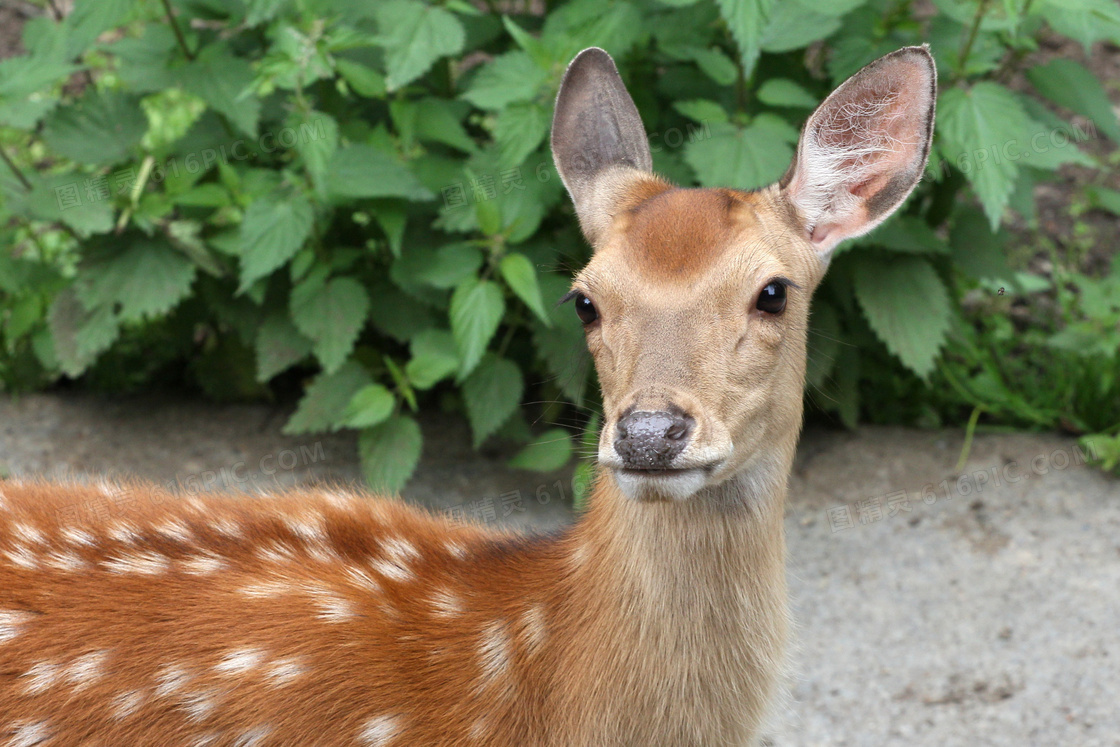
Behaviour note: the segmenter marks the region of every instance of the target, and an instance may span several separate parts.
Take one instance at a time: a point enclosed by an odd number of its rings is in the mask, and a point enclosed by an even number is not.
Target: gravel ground
[[[798,629],[790,703],[778,717],[775,747],[810,745],[963,745],[1120,747],[1120,482],[1083,465],[1071,439],[1052,435],[978,436],[962,478],[953,471],[962,440],[957,431],[928,432],[894,428],[865,428],[853,433],[810,430],[804,435],[793,477],[787,515],[790,583]],[[279,434],[287,412],[260,406],[216,406],[163,399],[103,400],[87,397],[36,395],[15,400],[0,398],[0,474],[133,474],[162,482],[177,481],[184,490],[269,488],[319,480],[353,482],[358,476],[353,440],[342,436],[290,438]],[[472,452],[462,424],[438,418],[425,421],[426,449],[419,473],[405,492],[406,499],[488,520],[544,529],[570,521],[568,472],[542,476],[508,469],[502,451]]]

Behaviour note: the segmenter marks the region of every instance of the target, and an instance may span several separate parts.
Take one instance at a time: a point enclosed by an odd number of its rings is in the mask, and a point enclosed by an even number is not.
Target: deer
[[[787,484],[801,427],[810,300],[838,243],[871,230],[901,205],[925,172],[934,119],[937,70],[925,46],[904,48],[868,64],[829,95],[804,124],[793,162],[779,182],[762,189],[680,188],[655,175],[643,122],[610,55],[589,47],[573,59],[558,90],[551,137],[554,160],[592,253],[564,300],[573,301],[601,384],[603,418],[589,507],[567,528],[547,535],[519,534],[444,517],[338,485],[297,488],[271,495],[177,494],[143,482],[11,480],[0,482],[0,744],[8,745],[199,747],[473,745],[572,747],[757,744],[787,671],[788,610],[783,523]]]

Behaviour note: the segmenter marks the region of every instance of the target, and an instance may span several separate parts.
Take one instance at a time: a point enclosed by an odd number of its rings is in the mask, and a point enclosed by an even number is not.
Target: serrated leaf
[[[840,345],[840,336],[841,332],[839,318],[835,308],[827,302],[815,301],[812,307],[807,345],[808,351],[806,370],[806,381],[812,387],[820,389],[834,368]]]
[[[698,48],[692,51],[691,56],[701,70],[716,83],[722,86],[728,86],[734,84],[738,75],[738,67],[734,61],[717,48],[713,47],[709,49]]]
[[[259,329],[255,342],[257,365],[257,382],[266,382],[276,375],[303,359],[311,352],[311,341],[300,332],[291,321],[287,313],[273,313],[266,318]]]
[[[335,154],[328,172],[329,189],[333,196],[343,198],[398,197],[416,201],[433,200],[433,194],[424,187],[410,170],[387,154],[368,145],[361,144],[339,149]]]
[[[254,74],[248,61],[234,55],[225,44],[212,44],[204,47],[196,59],[181,70],[179,80],[184,89],[200,98],[244,133],[255,138],[261,111],[261,98],[253,93]]]
[[[523,449],[508,462],[509,466],[513,468],[541,472],[550,472],[564,467],[571,459],[573,448],[571,436],[567,431],[561,428],[553,428],[545,432]]]
[[[1120,9],[1114,0],[1043,0],[1036,10],[1057,32],[1080,42],[1088,54],[1094,41],[1109,40],[1115,44],[1120,44]]]
[[[428,329],[415,336],[410,344],[411,358],[405,369],[406,377],[414,388],[423,390],[430,388],[440,381],[451,376],[459,368],[459,359],[454,339],[450,332],[442,330]]]
[[[255,281],[269,274],[293,257],[310,234],[314,219],[314,213],[310,202],[300,194],[284,196],[273,193],[255,201],[246,211],[240,227],[239,239],[241,262],[241,292],[245,291]]]
[[[534,103],[511,105],[500,112],[495,121],[493,135],[499,148],[501,164],[505,167],[514,167],[520,165],[544,140],[549,130],[550,120],[549,112]]]
[[[385,421],[392,413],[395,402],[394,396],[385,386],[375,383],[366,386],[356,392],[343,414],[344,424],[348,427],[359,429],[373,427]]]
[[[296,411],[285,426],[283,432],[288,435],[296,435],[311,432],[335,431],[344,426],[343,415],[355,393],[372,382],[369,375],[361,365],[354,361],[348,361],[332,374],[322,373],[307,387]]]
[[[90,90],[74,104],[56,110],[45,122],[43,137],[48,146],[56,153],[81,163],[99,165],[121,161],[138,145],[147,128],[147,120],[141,107],[139,97],[117,91],[102,92]]]
[[[739,48],[741,62],[746,76],[751,77],[761,51],[763,36],[771,14],[778,4],[775,0],[717,0],[720,11]]]
[[[550,68],[554,60],[552,53],[544,43],[524,30],[513,21],[506,14],[502,18],[503,25],[521,49],[540,67],[545,69]]]
[[[130,0],[76,0],[72,12],[65,18],[67,57],[74,58],[79,56],[104,32],[120,24],[128,13],[136,4]]]
[[[856,296],[871,327],[886,346],[908,368],[924,380],[932,370],[950,325],[952,312],[949,297],[944,284],[931,265],[924,259],[913,257],[893,257],[889,259],[860,258],[853,270],[853,283]]]
[[[770,78],[764,82],[757,92],[759,100],[771,106],[814,109],[819,102],[818,98],[793,81],[779,78]]]
[[[294,288],[291,297],[291,309],[292,319],[297,329],[312,340],[313,351],[325,370],[329,373],[338,369],[349,356],[364,325],[369,311],[370,303],[365,289],[354,278],[340,277],[321,284],[312,280],[304,282]]]
[[[449,315],[452,332],[455,339],[460,359],[459,380],[463,379],[474,370],[499,325],[505,310],[505,301],[497,283],[470,278],[459,285],[451,296]]]
[[[59,221],[69,226],[82,236],[107,232],[113,229],[112,201],[105,197],[98,185],[108,181],[96,177],[87,179],[77,174],[59,174],[42,177],[34,174],[31,178],[33,189],[26,197],[26,212],[29,216],[44,220]],[[10,202],[12,212],[23,212]]]
[[[1071,60],[1058,58],[1042,65],[1035,66],[1026,71],[1026,75],[1041,95],[1064,107],[1087,117],[1099,127],[1115,142],[1120,144],[1120,124],[1107,93],[1095,75],[1083,66]]]
[[[398,415],[377,426],[363,431],[359,439],[359,451],[364,479],[372,491],[394,493],[402,489],[415,470],[421,456],[423,439],[419,424],[408,416]]]
[[[1030,131],[1033,124],[1013,93],[999,84],[983,81],[969,89],[953,88],[941,95],[938,104],[938,125],[943,155],[964,173],[979,197],[993,230],[1000,222],[1018,177],[1018,165],[1013,159],[992,157],[991,148],[999,149],[1006,143],[1014,141]]]
[[[742,130],[730,124],[717,122],[710,125],[711,137],[689,143],[685,151],[685,160],[694,170],[700,183],[705,186],[718,186],[749,189],[766,185],[780,178],[792,160],[793,150],[776,129],[756,123]]]
[[[80,266],[76,290],[86,308],[93,309],[103,306],[117,309],[121,321],[133,321],[166,313],[188,295],[196,274],[196,267],[179,252],[164,243],[147,239],[132,240],[123,251],[108,247],[101,247],[84,260]]]
[[[545,309],[538,282],[536,269],[528,258],[519,253],[508,253],[500,262],[500,272],[509,287],[533,312],[544,324],[551,326],[551,321]]]
[[[288,7],[291,0],[246,0],[247,10],[245,20],[246,25],[252,27],[273,19]]]
[[[73,378],[80,376],[96,359],[99,354],[110,347],[119,335],[119,324],[111,309],[103,307],[91,313],[82,304],[72,289],[65,289],[55,297],[48,314],[48,322],[55,354],[63,373]]]
[[[949,254],[949,246],[920,217],[908,215],[896,215],[865,236],[856,240],[855,245],[874,246],[898,252],[920,254]]]
[[[796,0],[787,0],[775,4],[764,29],[760,46],[763,51],[774,53],[788,52],[806,47],[835,33],[842,25],[840,18],[835,15],[827,15],[814,12]]]
[[[468,276],[474,276],[484,261],[481,250],[469,243],[455,243],[434,250],[429,247],[419,246],[414,247],[397,258],[390,269],[390,276],[403,290],[411,290],[410,286],[418,284],[440,289],[454,288]]]
[[[679,113],[699,123],[729,122],[729,117],[725,109],[715,101],[707,100],[676,101],[673,106]]]
[[[495,58],[476,73],[469,88],[461,97],[482,109],[499,110],[512,103],[534,100],[548,78],[548,73],[534,63],[529,55],[520,51],[507,53]]]
[[[339,128],[334,118],[322,112],[310,111],[300,115],[295,115],[288,120],[288,126],[299,133],[296,142],[296,150],[302,159],[317,193],[321,198],[327,196],[329,189],[328,171],[339,144]]]
[[[473,153],[477,151],[476,144],[466,131],[461,122],[463,111],[470,110],[464,103],[434,98],[427,98],[416,103],[416,136],[423,141],[444,143],[465,153]]]
[[[459,53],[465,41],[465,33],[458,19],[452,14],[437,6],[429,6],[415,0],[380,0],[373,12],[379,27],[379,42],[384,47],[387,72],[386,81],[389,90],[395,90],[411,82],[425,73],[438,58]]]
[[[471,374],[463,381],[462,392],[472,432],[475,449],[513,414],[519,404],[524,387],[520,369],[511,361],[489,353],[484,356]]]

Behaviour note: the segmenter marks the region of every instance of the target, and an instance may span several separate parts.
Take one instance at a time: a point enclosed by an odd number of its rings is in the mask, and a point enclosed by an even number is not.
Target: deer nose
[[[674,406],[668,411],[633,411],[624,415],[617,423],[614,447],[625,469],[665,469],[687,446],[695,422],[693,418]]]

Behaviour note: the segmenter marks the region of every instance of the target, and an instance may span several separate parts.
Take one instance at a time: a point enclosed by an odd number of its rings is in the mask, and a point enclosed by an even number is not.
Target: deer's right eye
[[[584,325],[588,325],[594,322],[598,317],[598,313],[594,305],[590,299],[581,293],[576,295],[574,302],[577,315]]]

